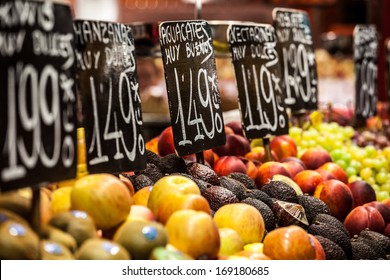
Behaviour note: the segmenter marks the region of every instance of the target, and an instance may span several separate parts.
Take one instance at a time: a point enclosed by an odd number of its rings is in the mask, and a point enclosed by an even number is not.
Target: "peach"
[[[328,206],[332,215],[341,221],[344,221],[345,218],[352,209],[353,201],[353,197],[352,193],[346,184],[336,179],[329,179],[331,180],[326,180],[318,184],[314,192],[313,196],[318,198],[325,202]]]
[[[315,170],[321,173],[322,170],[329,172],[334,178],[339,180],[346,184],[348,184],[348,177],[344,169],[337,164],[333,162],[326,162],[318,168]]]
[[[383,218],[379,211],[373,207],[369,206],[363,206],[359,206],[355,208],[349,213],[345,219],[344,225],[349,232],[351,236],[357,235],[363,230],[367,228],[371,230],[376,232],[383,233],[385,228],[385,223]]]
[[[316,260],[326,260],[326,256],[323,247],[316,237],[311,234],[308,234],[312,242],[313,242],[316,253],[315,261]]]
[[[260,165],[258,169],[257,174],[255,181],[258,188],[260,189],[271,180],[273,176],[277,174],[284,175],[291,178],[291,174],[290,173],[287,169],[282,163],[275,161],[270,161],[264,163]]]
[[[363,180],[357,180],[352,182],[347,185],[350,189],[352,193],[353,197],[353,208],[357,207],[369,202],[377,200],[376,199],[376,195],[375,191],[370,184]]]
[[[288,135],[278,135],[273,138],[270,143],[271,150],[275,152],[276,155],[279,160],[282,160],[288,157],[296,157],[297,155],[297,146],[293,138]]]
[[[223,145],[213,148],[213,151],[219,156],[226,156],[224,155],[233,156],[245,156],[251,149],[250,142],[244,137],[240,135],[236,134],[230,134],[226,135],[226,143]]]
[[[175,153],[175,148],[173,132],[172,126],[169,126],[162,131],[158,139],[157,147],[158,151],[159,156],[164,156],[170,154]]]
[[[323,148],[319,147],[312,147],[314,148],[309,148],[303,152],[303,153],[300,158],[307,168],[307,169],[311,169],[314,170],[318,168],[327,162],[331,162],[333,160],[332,159],[328,151]]]
[[[246,154],[245,155],[244,157],[250,160],[254,160],[260,162],[266,162],[265,155],[265,151],[264,147],[258,146],[251,148],[251,151]],[[278,159],[275,153],[271,150],[271,156],[274,161],[277,161]]]
[[[294,181],[298,184],[301,189],[303,193],[307,193],[308,194],[313,195],[314,192],[317,185],[323,181],[324,181],[321,175],[321,174],[314,170],[310,170],[308,169],[300,172],[296,174],[293,178]]]
[[[282,163],[287,169],[290,173],[291,177],[293,177],[298,173],[306,169],[304,165],[296,161],[288,161],[286,162],[282,162]]]
[[[246,174],[247,172],[247,168],[244,162],[239,158],[235,156],[222,156],[214,163],[213,168],[214,172],[215,171],[218,176],[226,176],[234,172],[238,172]]]
[[[390,224],[390,207],[383,203],[378,201],[372,201],[365,204],[363,205],[367,206],[370,206],[376,208],[381,214],[384,220],[386,226],[389,222]]]
[[[239,135],[244,136],[244,134],[241,122],[239,121],[231,121],[225,124],[225,125],[233,130],[234,133]]]

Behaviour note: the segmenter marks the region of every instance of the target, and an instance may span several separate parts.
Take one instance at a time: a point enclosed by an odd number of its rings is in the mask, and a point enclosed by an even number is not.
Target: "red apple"
[[[281,227],[273,230],[266,235],[263,242],[263,253],[268,256],[272,259],[277,260],[314,260],[316,257],[316,251],[315,246],[312,240],[309,235],[305,230],[300,227],[295,225],[285,227]]]
[[[301,189],[303,193],[307,193],[308,194],[313,195],[314,192],[317,185],[323,181],[324,181],[321,175],[321,174],[314,170],[308,170],[308,169],[300,172],[296,174],[293,178],[294,181],[298,184]]]
[[[325,202],[328,206],[332,215],[341,221],[344,221],[345,218],[351,210],[353,202],[353,197],[352,193],[346,184],[340,181],[335,179],[326,180],[318,184],[314,192],[313,196],[318,198]]]
[[[370,184],[363,180],[357,180],[348,184],[353,196],[353,208],[360,206],[364,204],[372,201],[376,201],[376,195],[375,191]]]
[[[385,223],[383,218],[379,211],[373,207],[369,206],[363,206],[359,206],[353,209],[345,218],[344,225],[349,232],[351,236],[357,235],[363,230],[367,228],[371,230],[376,232],[383,233],[385,228]]]
[[[332,159],[328,151],[323,148],[319,147],[312,147],[314,148],[309,148],[303,152],[302,156],[300,158],[306,166],[308,170],[309,169],[315,170],[316,169],[327,162],[331,162],[333,160]]]
[[[280,161],[287,157],[296,157],[297,155],[297,146],[293,138],[288,135],[278,135],[273,138],[270,143],[271,150],[274,151]]]
[[[316,170],[320,172],[322,171],[320,170],[324,170],[330,173],[334,178],[339,180],[346,184],[348,184],[348,177],[344,169],[337,164],[333,162],[326,162],[318,168]]]
[[[386,226],[389,222],[390,224],[390,207],[383,203],[378,201],[372,201],[365,204],[363,205],[367,206],[370,206],[376,208],[381,214],[384,220]]]
[[[227,135],[226,136],[226,143],[223,145],[213,148],[213,151],[219,156],[226,156],[224,155],[233,156],[245,156],[249,151],[250,153],[251,148],[249,140],[242,136],[237,134],[229,134]]]
[[[160,156],[164,156],[170,154],[175,153],[174,139],[173,135],[173,131],[171,126],[169,126],[162,131],[158,139],[157,147],[158,151],[158,153]]]
[[[282,163],[275,161],[270,161],[268,162],[262,163],[258,169],[257,174],[255,181],[257,185],[258,188],[260,189],[271,180],[273,176],[277,174],[284,175],[290,178],[291,178],[291,175],[287,169]]]
[[[292,177],[293,177],[297,174],[305,169],[304,165],[303,165],[296,161],[288,161],[286,162],[282,162],[282,164],[286,167],[289,172],[291,176]]]
[[[215,171],[218,176],[226,176],[234,172],[238,172],[246,174],[247,172],[247,168],[244,162],[239,158],[235,156],[222,156],[215,162],[213,166],[213,170]]]

